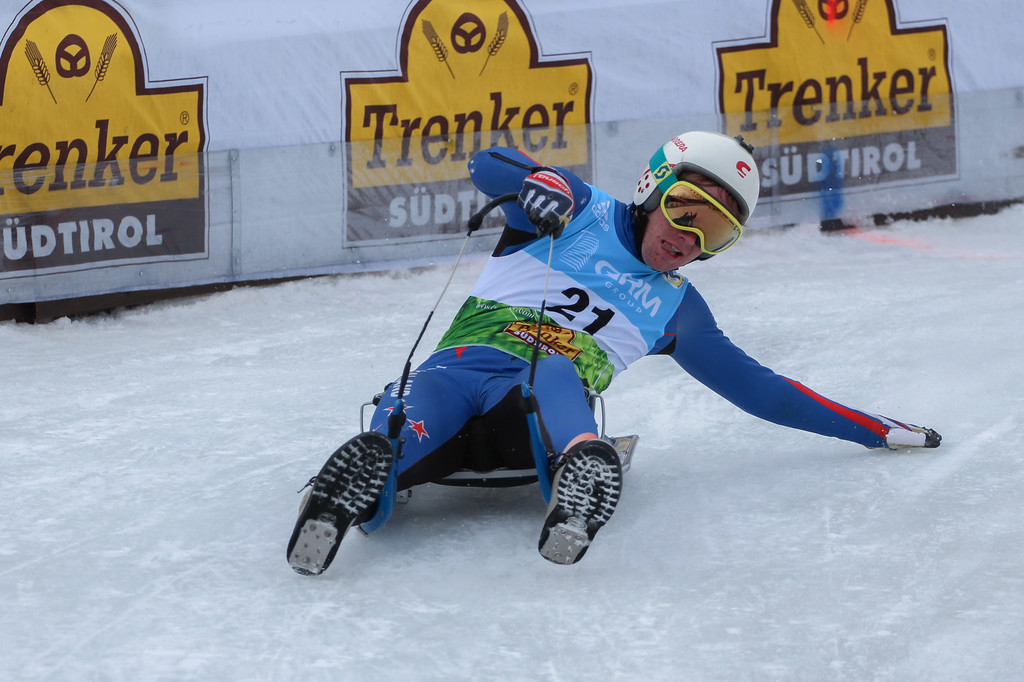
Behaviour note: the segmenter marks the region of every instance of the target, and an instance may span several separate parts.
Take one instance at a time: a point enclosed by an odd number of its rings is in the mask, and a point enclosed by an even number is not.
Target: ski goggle
[[[704,253],[712,255],[720,253],[735,244],[742,234],[743,226],[724,206],[699,186],[686,181],[677,181],[664,191],[661,200],[661,210],[673,227],[696,234],[701,249]]]

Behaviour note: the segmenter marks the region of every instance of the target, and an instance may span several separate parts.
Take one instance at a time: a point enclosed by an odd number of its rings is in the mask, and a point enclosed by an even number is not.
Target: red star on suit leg
[[[430,437],[426,430],[424,426],[424,421],[415,421],[410,419],[408,421],[412,429],[416,434],[419,440],[422,441],[423,437]]]

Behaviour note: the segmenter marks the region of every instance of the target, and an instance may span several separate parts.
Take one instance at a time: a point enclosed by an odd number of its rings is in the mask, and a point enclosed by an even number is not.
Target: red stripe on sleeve
[[[796,381],[786,378],[788,382],[804,394],[826,407],[878,435],[884,439],[889,431],[888,427],[876,420],[861,413],[850,409],[840,404],[831,401]]]

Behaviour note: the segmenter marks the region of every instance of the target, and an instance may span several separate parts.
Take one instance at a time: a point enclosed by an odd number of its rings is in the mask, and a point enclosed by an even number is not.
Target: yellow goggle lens
[[[725,207],[703,189],[692,183],[680,180],[664,192],[661,201],[661,209],[672,226],[678,229],[696,234],[702,251],[712,255],[720,253],[736,243],[743,231],[743,226]]]

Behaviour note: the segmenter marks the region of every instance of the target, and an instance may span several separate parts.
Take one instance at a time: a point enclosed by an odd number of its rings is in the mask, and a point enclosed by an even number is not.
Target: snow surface
[[[620,507],[580,565],[565,568],[545,562],[535,550],[544,509],[536,486],[499,491],[424,487],[374,536],[348,535],[331,570],[317,578],[298,576],[284,560],[302,486],[335,447],[359,429],[359,405],[400,372],[420,326],[450,274],[450,263],[419,271],[316,279],[175,301],[103,316],[39,325],[0,323],[0,676],[12,680],[455,680],[1011,680],[1024,676],[1024,324],[1024,208],[993,216],[907,223],[826,237],[811,225],[754,232],[726,255],[685,268],[732,339],[766,364],[840,402],[935,428],[945,437],[940,450],[882,452],[760,422],[708,392],[665,358],[645,358],[617,380],[606,394],[610,432],[642,434]],[[483,261],[463,261],[416,356],[425,357],[465,295]]]

